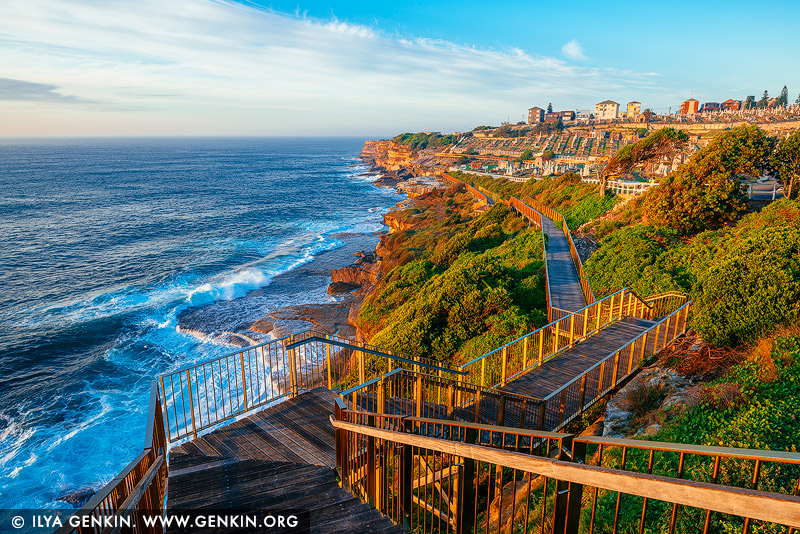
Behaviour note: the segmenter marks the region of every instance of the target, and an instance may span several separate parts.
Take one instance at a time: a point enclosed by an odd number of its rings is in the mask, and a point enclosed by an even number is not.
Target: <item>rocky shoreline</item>
[[[354,252],[355,259],[348,265],[330,268],[330,281],[327,291],[335,300],[334,302],[286,306],[271,312],[248,326],[248,330],[261,334],[265,334],[274,339],[299,331],[311,328],[357,340],[364,340],[364,334],[358,330],[358,315],[365,298],[370,295],[380,278],[385,274],[382,268],[380,252],[385,249],[385,236],[401,229],[391,210],[384,216],[383,223],[390,228],[374,235],[379,239],[371,249],[364,249]],[[404,167],[389,169],[362,152],[362,160],[370,165],[370,170],[361,176],[379,175],[373,183],[376,187],[385,187],[397,189],[398,194],[403,193],[397,187],[415,177],[414,173]],[[415,204],[411,198],[396,203],[395,209],[407,209]],[[340,235],[336,237],[347,239],[355,235]]]

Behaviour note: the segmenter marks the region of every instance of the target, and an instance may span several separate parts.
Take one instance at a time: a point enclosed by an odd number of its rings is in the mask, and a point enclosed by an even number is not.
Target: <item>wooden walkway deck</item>
[[[567,311],[578,311],[587,305],[580,283],[579,277],[571,256],[569,244],[566,237],[561,229],[557,228],[553,220],[542,214],[541,219],[544,233],[548,234],[548,248],[546,253],[548,273],[551,288],[550,295],[550,302],[552,307]]]
[[[582,374],[593,365],[600,361],[655,324],[655,322],[632,317],[624,317],[586,340],[562,352],[541,366],[533,369],[512,380],[497,390],[541,398],[545,397]],[[654,343],[654,339],[648,340],[648,346]]]
[[[212,508],[216,510],[310,510],[311,531],[316,533],[351,532],[402,533],[402,529],[337,484],[335,470],[334,431],[330,423],[336,393],[324,388],[317,388],[174,448],[170,452],[167,509],[181,509]]]

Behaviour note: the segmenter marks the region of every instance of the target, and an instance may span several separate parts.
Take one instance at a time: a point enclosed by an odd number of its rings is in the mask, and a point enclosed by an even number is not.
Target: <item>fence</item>
[[[564,427],[605,395],[612,391],[636,369],[646,357],[657,353],[674,342],[686,329],[692,302],[687,302],[667,316],[661,319],[653,326],[595,364],[570,382],[549,394],[544,400],[544,423],[542,427],[549,430],[558,430]]]
[[[73,527],[68,523],[57,530],[57,534],[101,534],[104,519],[119,516],[118,524],[130,523],[130,531],[145,533],[161,532],[160,526],[147,526],[142,517],[142,512],[155,513],[162,512],[165,495],[168,466],[166,460],[167,444],[163,419],[161,398],[157,383],[154,381],[151,385],[144,449],[123,471],[99,491],[82,507],[73,515],[82,518],[77,524],[98,525]]]
[[[428,372],[458,375],[462,372],[429,359],[378,350],[370,345],[311,330],[255,346],[214,359],[185,367],[160,376],[159,383],[163,397],[167,436],[170,443],[189,437],[195,437],[201,432],[253,410],[262,408],[284,397],[295,396],[300,392],[318,387],[345,387],[350,384],[364,382],[394,368],[424,369]]]
[[[464,421],[521,428],[540,429],[544,420],[544,400],[517,394],[511,394],[477,386],[445,377],[439,377],[403,369],[397,369],[340,393],[341,401],[351,410],[361,410],[385,414],[408,415],[424,418]]]
[[[461,365],[460,370],[470,374],[463,379],[474,384],[490,388],[504,385],[508,381],[522,373],[541,365],[562,351],[568,349],[626,315],[647,319],[655,318],[654,314],[669,313],[674,310],[669,307],[686,301],[686,296],[675,293],[660,295],[644,301],[629,289],[623,289],[575,312],[570,313],[534,331],[490,352]]]
[[[749,532],[752,524],[759,523],[758,532],[796,532],[800,521],[800,454],[662,443],[569,435],[348,410],[342,403],[337,403],[332,421],[336,435],[336,456],[343,486],[409,531],[429,533],[512,532],[534,532],[558,534],[636,532],[687,532]]]
[[[526,201],[534,208],[550,218],[557,224],[560,222],[564,233],[569,245],[571,256],[576,269],[584,296],[587,304],[591,304],[595,302],[595,298],[587,277],[584,271],[582,262],[573,241],[566,219],[558,212],[530,197],[526,197]]]

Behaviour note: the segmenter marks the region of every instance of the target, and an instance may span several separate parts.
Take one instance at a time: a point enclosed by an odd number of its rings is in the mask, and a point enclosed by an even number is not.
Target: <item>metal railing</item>
[[[800,454],[569,435],[350,410],[338,402],[332,420],[336,436],[336,456],[343,486],[411,532],[437,533],[508,532],[561,534],[635,532],[747,532],[758,522],[758,532],[796,532],[800,521]]]
[[[361,410],[379,413],[407,415],[426,418],[467,421],[477,423],[532,429],[540,429],[544,420],[544,403],[542,399],[485,388],[447,377],[442,377],[401,369],[390,372],[340,393],[341,400],[350,410]]]
[[[265,407],[281,399],[318,387],[336,388],[364,382],[393,368],[423,369],[432,373],[462,375],[461,371],[430,359],[379,350],[372,346],[311,330],[251,347],[214,359],[195,364],[161,375],[158,379],[164,401],[165,425],[168,441],[172,443],[185,438],[192,437],[251,411]]]
[[[573,263],[577,272],[583,293],[587,304],[591,304],[595,302],[595,297],[587,276],[584,270],[582,262],[575,246],[566,220],[563,215],[533,198],[527,195],[526,200],[531,206],[550,218],[557,224],[561,223],[563,232],[568,242]]]
[[[545,283],[547,314],[548,320],[552,321],[554,309],[551,304],[551,293],[549,272],[547,260],[547,246],[544,233],[542,230],[542,222],[540,213],[516,198],[512,196],[507,203],[512,210],[516,211],[533,223],[540,231],[542,235],[542,245]]]
[[[166,458],[167,452],[167,445],[160,392],[155,380],[151,385],[144,450],[133,460],[111,481],[100,490],[83,506],[73,515],[81,518],[76,524],[88,526],[73,527],[67,520],[64,526],[56,530],[57,534],[99,534],[104,531],[102,526],[106,520],[118,516],[118,521],[110,524],[129,525],[128,531],[146,533],[162,533],[161,525],[149,526],[143,520],[142,513],[156,514],[163,511],[168,467]]]
[[[539,366],[561,352],[570,348],[625,316],[654,319],[654,313],[671,312],[669,306],[674,305],[681,299],[686,300],[686,295],[672,294],[654,297],[645,301],[628,289],[623,289],[589,305],[582,309],[568,314],[532,332],[466,363],[459,369],[470,373],[464,380],[485,387],[498,387],[522,373]]]
[[[686,329],[691,307],[691,300],[657,322],[652,326],[589,368],[579,376],[549,394],[544,400],[544,421],[542,428],[550,430],[560,430],[607,394],[613,391],[637,369],[646,358],[659,352],[674,342]]]

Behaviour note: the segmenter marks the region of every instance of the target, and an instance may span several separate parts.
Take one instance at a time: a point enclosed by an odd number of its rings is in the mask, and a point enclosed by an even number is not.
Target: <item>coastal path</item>
[[[352,532],[357,533],[402,533],[403,529],[373,508],[339,486],[335,470],[334,430],[331,421],[336,393],[320,387],[304,393],[177,446],[170,451],[167,510],[192,509],[234,510],[268,509],[277,512],[284,510],[304,510],[310,512],[311,532],[322,533]]]

